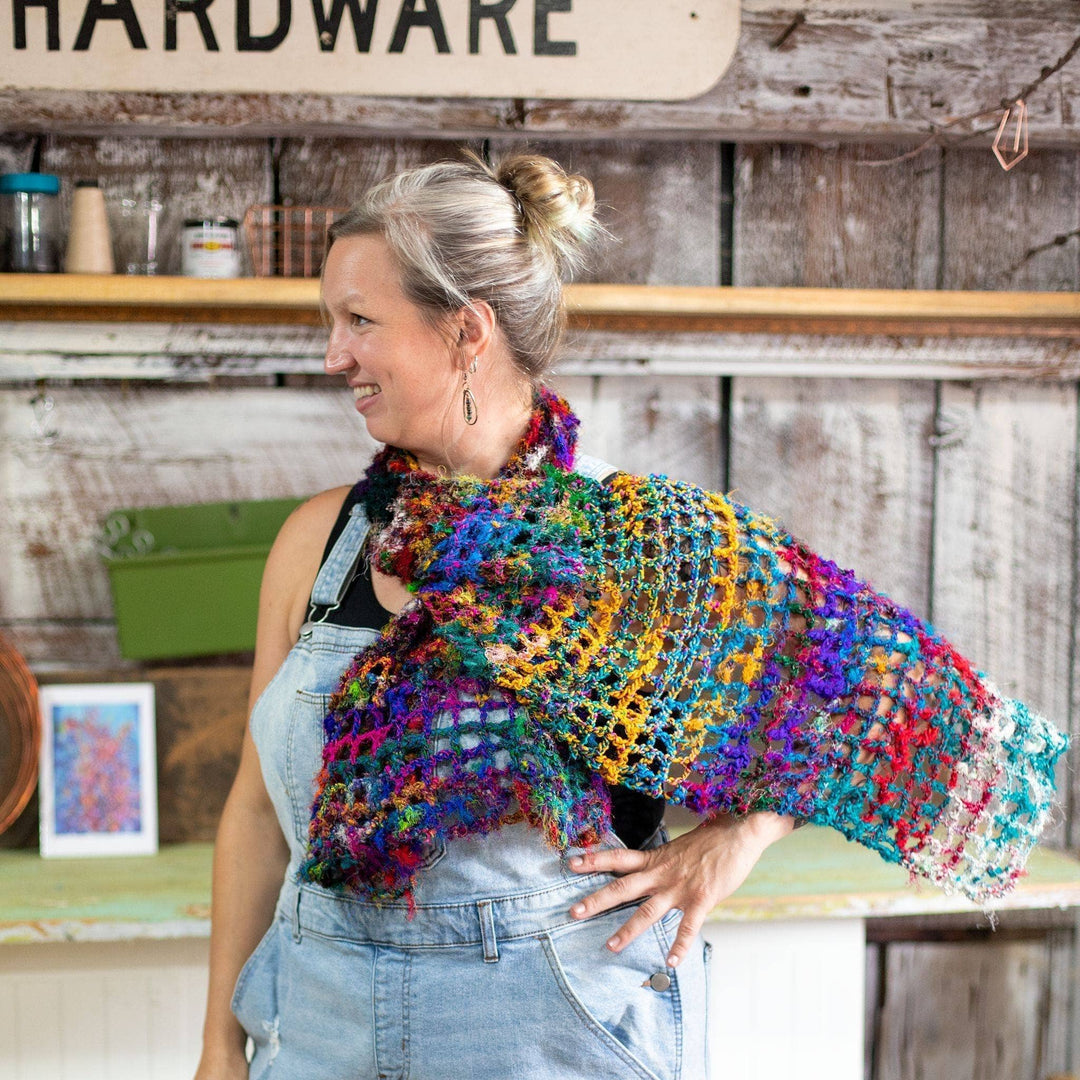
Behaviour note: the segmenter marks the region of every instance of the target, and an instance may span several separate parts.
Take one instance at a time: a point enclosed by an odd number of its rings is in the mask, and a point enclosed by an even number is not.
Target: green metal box
[[[116,510],[102,523],[101,552],[108,568],[122,656],[132,659],[163,659],[248,651],[254,649],[260,584],[265,562],[273,541],[288,514],[305,500],[300,498]]]

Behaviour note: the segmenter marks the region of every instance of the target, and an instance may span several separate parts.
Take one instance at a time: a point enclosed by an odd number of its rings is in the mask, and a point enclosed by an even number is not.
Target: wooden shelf
[[[1080,292],[986,292],[791,288],[681,287],[582,283],[566,287],[570,322],[574,328],[626,332],[736,332],[862,335],[994,336],[1080,338]],[[316,325],[320,321],[318,280],[307,279],[255,278],[220,280],[188,278],[61,274],[57,275],[0,275],[0,321],[89,321]]]
[[[105,275],[18,275],[0,275],[0,318],[16,321],[81,321],[317,325],[320,321],[318,281],[313,279],[247,278],[221,280],[184,277]]]
[[[165,847],[158,855],[91,859],[42,859],[33,851],[0,851],[0,945],[63,941],[103,941],[205,937],[209,932],[212,845],[187,844]],[[830,829],[808,826],[767,849],[745,883],[710,915],[710,921],[730,922],[906,916],[950,912],[978,913],[978,908],[961,897],[949,896],[928,883],[909,887],[906,872]],[[1080,860],[1065,853],[1037,847],[1028,862],[1028,874],[1000,904],[1000,911],[1080,907]]]
[[[571,322],[594,330],[712,332],[718,331],[787,334],[998,336],[1080,337],[1080,293],[983,292],[804,288],[724,288],[611,285],[577,285],[567,289]]]

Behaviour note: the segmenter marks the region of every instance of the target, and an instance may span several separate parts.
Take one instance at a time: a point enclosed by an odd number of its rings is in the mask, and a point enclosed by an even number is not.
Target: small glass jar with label
[[[184,224],[182,246],[182,275],[203,278],[235,278],[241,275],[241,263],[239,243],[239,222],[235,219],[224,217],[210,217],[199,219],[187,219]]]

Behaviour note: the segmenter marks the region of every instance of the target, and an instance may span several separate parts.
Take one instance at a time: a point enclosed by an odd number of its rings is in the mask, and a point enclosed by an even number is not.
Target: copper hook
[[[1003,170],[1008,171],[1026,156],[1029,148],[1028,135],[1027,110],[1025,102],[1021,99],[1017,99],[1013,106],[1006,110],[1001,120],[992,148]],[[1012,150],[1014,157],[1007,162],[1000,146],[1008,123],[1014,109],[1016,110],[1016,127]]]

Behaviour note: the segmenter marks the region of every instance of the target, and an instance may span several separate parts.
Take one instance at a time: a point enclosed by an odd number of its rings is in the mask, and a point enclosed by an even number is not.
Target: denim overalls
[[[321,757],[323,721],[331,694],[353,656],[380,635],[378,630],[307,621],[287,658],[254,705],[250,721],[262,771],[291,854],[274,921],[239,975],[231,1007],[255,1045],[249,1077],[294,1080],[586,1080],[637,1077],[647,1080],[701,1080],[706,1077],[706,945],[700,936],[678,970],[665,965],[681,913],[673,911],[615,955],[604,944],[632,913],[632,903],[580,922],[569,915],[571,904],[613,879],[610,874],[575,874],[535,828],[521,821],[486,835],[432,843],[417,881],[415,917],[408,920],[404,903],[380,907],[297,879]],[[314,583],[311,609],[339,604],[356,568],[368,522],[358,504]],[[580,456],[577,471],[598,477],[612,469],[597,460]],[[625,846],[611,830],[602,846]],[[646,847],[667,841],[662,825]]]

